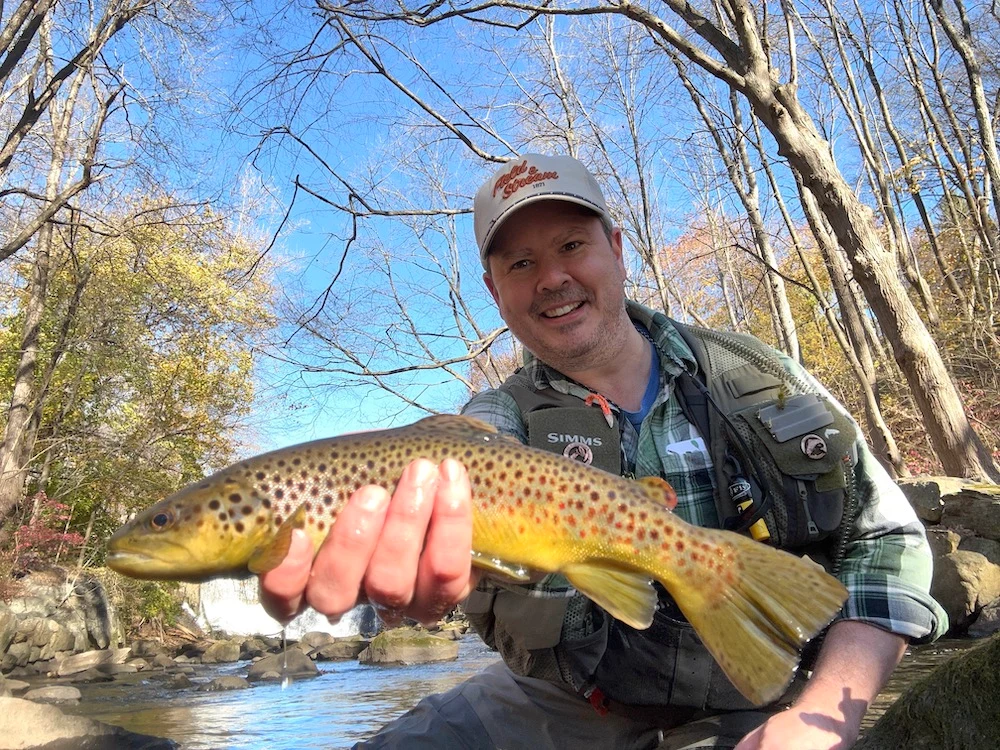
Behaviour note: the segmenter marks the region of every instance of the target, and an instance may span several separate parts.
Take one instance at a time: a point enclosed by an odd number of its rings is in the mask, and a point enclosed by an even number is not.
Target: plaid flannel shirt
[[[858,462],[854,468],[859,504],[845,559],[838,576],[850,593],[838,619],[860,620],[922,643],[935,639],[948,629],[947,615],[929,594],[933,562],[923,527],[905,497],[872,454],[862,438],[857,443]],[[660,370],[660,391],[638,434],[628,421],[621,418],[623,462],[634,476],[661,476],[673,486],[679,499],[675,512],[690,524],[717,528],[720,524],[714,498],[714,474],[706,442],[683,413],[674,394],[675,378],[683,370],[695,375],[698,366],[691,351],[669,320],[663,315],[630,301],[627,310],[641,332],[646,332],[658,351]],[[492,424],[499,430],[527,443],[525,424],[515,400],[503,391],[489,390],[472,397],[462,412]],[[528,354],[522,370],[539,389],[548,387],[583,399],[591,392]],[[538,597],[573,596],[576,592],[561,575],[551,575],[534,584],[520,587],[523,593]],[[780,354],[786,368],[824,393],[835,408],[844,409],[796,362]]]

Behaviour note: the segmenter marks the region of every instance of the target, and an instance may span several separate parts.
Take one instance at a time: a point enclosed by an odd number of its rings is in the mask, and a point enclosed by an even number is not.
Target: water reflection
[[[135,731],[175,739],[186,750],[201,750],[279,748],[295,749],[347,747],[377,731],[382,725],[411,708],[421,697],[450,688],[499,658],[472,636],[459,643],[459,657],[457,661],[406,667],[371,667],[352,662],[320,663],[323,673],[319,677],[294,681],[283,691],[279,684],[270,683],[239,691],[216,693],[167,689],[162,681],[150,679],[148,675],[129,675],[117,682],[80,686],[84,698],[78,706],[68,710]],[[200,683],[225,674],[246,674],[247,663],[222,667],[203,667],[192,679]]]

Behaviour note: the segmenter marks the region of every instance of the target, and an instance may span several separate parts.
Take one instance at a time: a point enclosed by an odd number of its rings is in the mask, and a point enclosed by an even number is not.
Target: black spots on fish
[[[287,501],[284,505],[284,513],[286,514],[290,514],[292,509],[292,504],[288,502]]]
[[[318,497],[319,493],[319,488],[315,485],[310,488],[310,494],[313,498]]]
[[[241,493],[231,493],[228,497],[229,501],[235,504],[240,504],[243,500]]]
[[[224,522],[228,520],[228,515],[225,511],[218,513],[218,516],[219,520]]]
[[[210,488],[211,484],[208,482],[204,482],[199,485],[198,484],[198,489],[205,490]]]
[[[520,480],[524,476],[524,472],[520,469],[517,469],[514,473],[514,479],[516,480]]]
[[[221,506],[221,502],[217,499],[212,499],[208,504],[209,509],[213,511],[218,511]]]
[[[275,498],[279,500],[283,499],[285,497],[285,493],[283,489],[279,488],[277,488],[274,493]]]
[[[261,526],[265,524],[267,519],[263,516],[257,516],[254,521],[256,525]]]
[[[331,489],[334,487],[334,483],[333,479],[329,478],[325,480],[325,486],[327,489]]]
[[[599,493],[595,490],[596,491],[591,491],[590,495],[590,499],[594,502],[597,502],[600,498],[600,497]]]
[[[264,497],[261,501],[261,505],[266,509],[270,509],[271,507],[271,503],[270,499]]]
[[[270,485],[265,483],[261,487],[261,491],[265,493],[269,492],[270,490]]]
[[[350,460],[355,461],[353,460],[357,460],[358,456],[358,455],[357,451],[353,451],[348,454]]]
[[[237,533],[244,533],[245,527],[242,521],[238,521],[234,524],[234,528]]]
[[[285,486],[289,488],[293,487],[294,483],[293,479],[289,477],[285,481]]]
[[[606,494],[607,498],[611,501],[615,501],[617,498],[617,492],[614,490],[609,490]]]
[[[304,503],[305,508],[307,513],[311,513],[313,509],[313,507],[312,503],[308,501]]]
[[[323,474],[325,474],[327,470],[327,464],[325,463],[320,463],[317,467],[317,471]]]
[[[282,467],[286,466],[286,463],[284,459],[281,459],[277,460],[276,464],[278,467]]]
[[[300,457],[296,457],[292,460],[292,464],[295,466],[299,466],[302,462]]]
[[[266,479],[266,475],[264,471],[257,471],[255,474],[255,478],[260,481]]]
[[[374,460],[370,459],[368,460],[367,460],[365,465],[369,471],[374,471],[375,467],[375,463]]]
[[[324,531],[326,526],[325,521],[321,520],[319,520],[316,524],[318,530],[320,531]]]
[[[330,494],[323,495],[322,501],[326,507],[331,507],[333,503],[333,498]]]
[[[487,471],[491,471],[493,470],[495,465],[493,460],[487,460],[484,465],[484,469]]]
[[[301,479],[308,479],[309,477],[309,473],[307,469],[302,469],[299,474]]]
[[[244,505],[241,509],[241,513],[244,515],[249,515],[253,512],[253,508],[249,505]]]

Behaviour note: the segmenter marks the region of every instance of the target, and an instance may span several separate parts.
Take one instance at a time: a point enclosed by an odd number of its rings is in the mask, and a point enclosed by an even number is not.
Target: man
[[[424,700],[366,747],[500,748],[847,748],[856,740],[863,714],[900,659],[908,639],[931,639],[947,628],[945,615],[928,595],[931,567],[924,533],[908,504],[852,430],[825,430],[831,442],[839,431],[849,436],[838,490],[795,479],[804,496],[824,499],[812,509],[817,522],[831,498],[856,497],[809,551],[844,540],[834,565],[851,593],[840,618],[830,627],[807,682],[801,681],[777,704],[755,711],[721,678],[664,599],[652,630],[667,622],[662,637],[621,626],[555,579],[524,587],[497,585],[470,567],[470,486],[463,467],[450,459],[437,467],[423,460],[410,464],[391,498],[380,488],[366,487],[354,494],[314,561],[305,535],[296,538],[284,564],[261,579],[265,606],[280,619],[288,619],[307,605],[336,618],[364,598],[398,615],[431,622],[462,600],[478,631],[506,660],[447,693]],[[764,485],[758,466],[771,449],[702,434],[694,407],[711,376],[698,333],[625,299],[622,231],[613,224],[597,182],[578,160],[529,154],[498,171],[476,194],[475,225],[485,282],[510,329],[531,355],[523,369],[500,389],[475,396],[463,411],[531,444],[553,437],[569,439],[563,450],[625,474],[662,476],[678,489],[678,514],[700,525],[754,524],[764,518],[726,504],[752,484],[740,477],[722,489],[721,465],[731,463]],[[783,379],[799,385],[818,425],[845,418],[797,363],[741,339],[754,361],[777,364]],[[828,449],[816,433],[784,442],[820,458]],[[604,440],[588,439],[590,416],[616,427],[609,452]],[[740,360],[741,378],[764,383],[771,376]],[[732,411],[708,393],[706,413]],[[549,432],[537,427],[564,418],[573,426]],[[780,531],[754,526],[756,537]],[[771,492],[793,512],[792,500]],[[784,447],[772,448],[782,465]]]

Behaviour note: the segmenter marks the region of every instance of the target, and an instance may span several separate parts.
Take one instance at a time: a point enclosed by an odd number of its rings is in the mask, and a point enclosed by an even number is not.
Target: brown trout
[[[735,533],[692,526],[670,512],[677,497],[662,479],[628,480],[551,453],[528,447],[477,420],[459,416],[432,416],[404,428],[342,436],[289,447],[242,461],[187,487],[140,513],[113,536],[108,545],[108,567],[132,577],[196,581],[271,570],[286,556],[293,528],[304,528],[317,550],[352,492],[365,484],[381,485],[392,492],[404,468],[415,458],[459,460],[467,468],[473,492],[473,564],[507,580],[526,581],[541,573],[558,573],[611,615],[637,629],[649,627],[658,603],[652,579],[664,586],[735,686],[756,705],[778,698],[794,676],[801,647],[832,620],[847,596],[844,587],[817,565]]]

